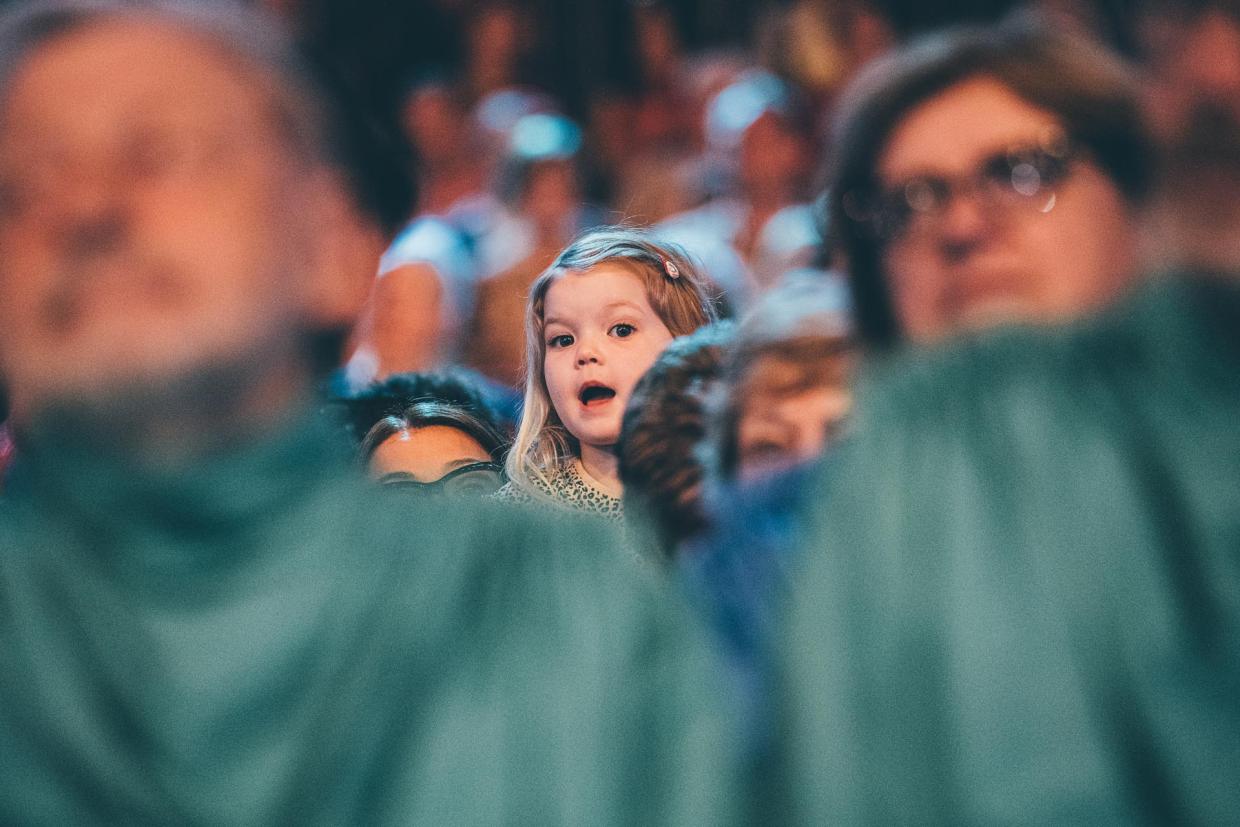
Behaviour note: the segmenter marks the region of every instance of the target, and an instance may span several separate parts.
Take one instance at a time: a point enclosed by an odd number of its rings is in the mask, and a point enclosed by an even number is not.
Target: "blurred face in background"
[[[1240,201],[1234,196],[1240,184],[1240,9],[1210,2],[1149,2],[1137,24],[1142,54],[1144,104],[1160,155],[1156,203],[1147,238],[1147,255],[1153,267],[1186,265],[1233,272],[1240,266]]]
[[[812,170],[812,155],[808,142],[773,113],[767,112],[752,123],[745,131],[741,138],[739,150],[739,169],[742,182],[747,191],[764,194],[775,194],[792,200],[806,185]]]
[[[882,262],[898,319],[912,342],[932,342],[957,331],[1013,321],[1055,321],[1086,312],[1113,299],[1130,283],[1135,267],[1135,221],[1119,189],[1067,135],[1055,115],[1025,101],[998,81],[981,75],[953,85],[908,112],[892,132],[877,162],[885,238]]]
[[[265,393],[285,395],[310,378],[301,362],[302,337],[318,318],[330,279],[324,228],[338,205],[322,176],[290,149],[278,121],[271,79],[207,40],[167,24],[120,18],[86,25],[43,44],[17,68],[0,100],[0,343],[0,362],[17,408],[37,407],[48,400],[80,402],[135,386],[156,387],[208,370],[262,371]]]
[[[455,97],[452,89],[444,84],[429,83],[412,92],[408,98],[404,110],[404,125],[421,163],[430,168],[434,169],[457,159],[472,149],[468,112]]]
[[[1144,54],[1147,109],[1156,138],[1165,151],[1188,159],[1195,157],[1201,161],[1228,160],[1235,164],[1240,155],[1240,11],[1204,3],[1165,3],[1140,21],[1139,32]]]
[[[581,196],[576,170],[571,160],[550,160],[539,162],[533,165],[520,202],[521,214],[530,220],[537,229],[538,236],[552,246],[563,246],[576,230],[576,216],[581,203]]]
[[[808,461],[822,454],[839,430],[852,406],[852,394],[848,384],[851,360],[843,355],[808,362],[773,354],[755,359],[741,392],[744,402],[737,421],[736,445],[737,477],[743,482],[749,482]]]

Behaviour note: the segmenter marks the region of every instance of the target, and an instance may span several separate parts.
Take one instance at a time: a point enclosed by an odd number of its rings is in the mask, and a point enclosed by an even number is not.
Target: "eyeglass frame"
[[[1002,202],[1004,198],[1014,199],[1012,204],[1035,207],[1033,200],[1044,194],[1048,196],[1047,202],[1036,210],[1046,214],[1055,206],[1058,187],[1071,176],[1073,166],[1088,153],[1061,131],[1055,130],[1035,141],[1011,144],[1006,148],[989,153],[977,163],[970,172],[953,175],[917,175],[891,187],[876,187],[869,190],[854,190],[844,194],[841,200],[845,215],[874,241],[884,244],[898,243],[914,235],[908,228],[919,219],[940,220],[955,199],[965,194],[978,198],[987,198],[990,203]],[[919,184],[938,185],[944,194],[923,210],[911,203],[909,189]],[[1016,169],[1023,165],[1031,166],[1040,179],[1033,192],[1022,192],[1015,181]],[[882,213],[892,209],[888,204],[899,201],[910,211],[902,222],[888,219],[889,225],[904,224],[897,228],[885,227]],[[995,169],[1004,164],[1008,167],[1007,191],[995,193],[995,187],[1003,185],[996,180]],[[1049,160],[1058,167],[1050,177],[1028,160],[1035,157]]]
[[[491,471],[497,473],[501,485],[503,484],[504,470],[502,466],[494,462],[487,461],[470,463],[451,470],[436,480],[425,482],[414,479],[406,472],[393,472],[380,477],[376,482],[385,488],[402,488],[413,489],[427,495],[442,496],[451,494],[446,487],[454,480],[481,471]]]

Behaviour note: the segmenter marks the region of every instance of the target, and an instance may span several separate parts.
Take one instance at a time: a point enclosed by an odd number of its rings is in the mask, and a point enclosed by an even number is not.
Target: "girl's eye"
[[[548,347],[553,348],[562,348],[570,346],[573,344],[573,336],[566,334],[561,334],[551,337],[548,341]]]
[[[619,338],[626,338],[636,332],[636,328],[632,325],[624,323],[620,323],[613,326],[610,330],[611,334]]]

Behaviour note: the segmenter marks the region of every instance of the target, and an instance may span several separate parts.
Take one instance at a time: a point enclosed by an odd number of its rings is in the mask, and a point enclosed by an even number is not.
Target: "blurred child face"
[[[584,446],[607,449],[616,444],[623,415],[632,388],[674,337],[650,304],[642,279],[620,266],[604,263],[586,272],[565,274],[553,283],[547,293],[544,308],[544,373],[546,386],[554,408],[567,430]]]
[[[826,448],[831,436],[851,408],[852,394],[845,383],[823,381],[811,367],[783,358],[767,356],[757,360],[751,369],[753,378],[744,392],[748,399],[737,424],[737,475],[743,481],[750,481],[815,458]]]

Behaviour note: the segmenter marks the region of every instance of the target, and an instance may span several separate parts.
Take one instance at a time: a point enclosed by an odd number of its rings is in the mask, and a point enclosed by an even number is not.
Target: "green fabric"
[[[788,617],[781,681],[782,757],[774,787],[792,823],[1240,824],[1240,284],[1168,277],[1105,316],[1066,330],[1010,332],[898,358],[862,389],[855,439],[824,470],[803,570]]]
[[[347,475],[316,429],[299,423],[281,440],[217,455],[189,472],[143,468],[53,439],[42,440],[23,456],[31,476],[30,495],[0,515],[0,824],[60,824],[111,822],[165,824],[391,823],[412,824],[718,824],[731,811],[728,750],[711,660],[676,602],[593,530],[562,519],[550,525],[496,506],[444,503],[415,506],[404,493],[378,491]]]

